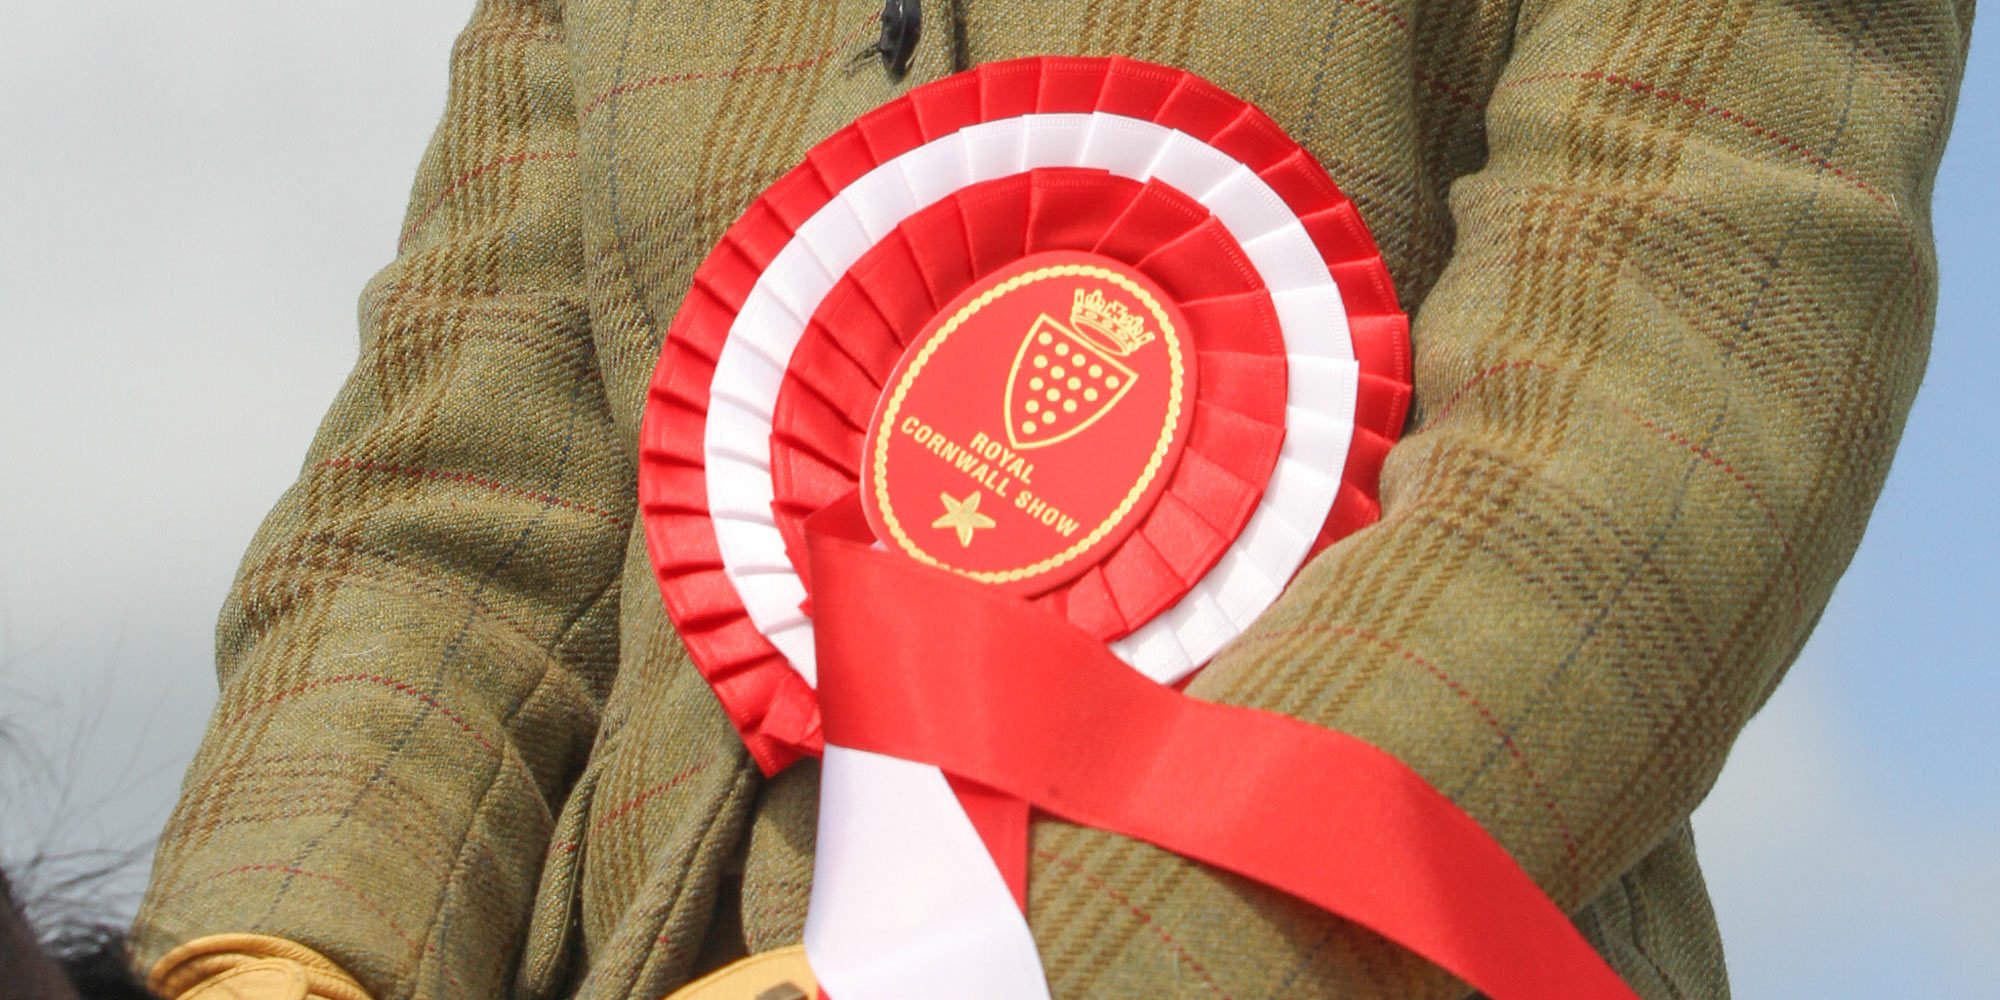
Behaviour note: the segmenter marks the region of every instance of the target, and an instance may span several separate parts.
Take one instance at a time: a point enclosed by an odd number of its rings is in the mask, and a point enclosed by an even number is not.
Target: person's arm
[[[1406,761],[1482,823],[1563,908],[1577,909],[1680,829],[1715,779],[1731,743],[1799,650],[1860,538],[1924,368],[1936,286],[1928,200],[1964,57],[1971,2],[1531,0],[1521,7],[1513,52],[1487,110],[1490,160],[1451,191],[1457,240],[1451,263],[1415,318],[1416,416],[1382,473],[1383,519],[1309,564],[1277,607],[1193,682],[1195,697],[1267,707],[1364,738]],[[1109,835],[1047,823],[1036,832],[1030,914],[1056,995],[1292,996],[1454,997],[1465,987],[1376,937],[1247,883]]]
[[[265,934],[310,947],[358,979],[374,996],[498,997],[515,965],[555,811],[585,757],[616,662],[616,582],[631,525],[634,474],[609,409],[587,320],[573,94],[557,3],[485,0],[453,49],[448,109],[419,170],[397,256],[362,296],[360,359],[318,434],[300,477],[258,533],[219,623],[220,703],[164,836],[138,927],[138,962],[149,965],[188,940],[219,934]]]

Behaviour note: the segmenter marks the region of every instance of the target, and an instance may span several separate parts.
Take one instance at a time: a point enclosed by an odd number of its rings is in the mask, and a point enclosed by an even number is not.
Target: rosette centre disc
[[[1116,259],[1085,252],[1053,252],[1028,256],[975,282],[927,323],[894,369],[866,433],[863,465],[864,506],[878,538],[922,562],[1027,594],[1039,593],[1075,577],[1124,540],[1159,497],[1187,441],[1195,393],[1195,356],[1187,323],[1170,297],[1143,274]]]

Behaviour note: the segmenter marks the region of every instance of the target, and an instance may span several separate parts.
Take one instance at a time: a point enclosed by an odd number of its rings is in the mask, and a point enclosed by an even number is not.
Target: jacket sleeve
[[[1860,538],[1924,368],[1936,291],[1928,200],[1964,60],[1969,1],[1657,3],[1652,0],[1527,0],[1520,9],[1510,58],[1487,107],[1488,161],[1450,193],[1457,238],[1450,263],[1415,317],[1416,411],[1382,475],[1383,519],[1312,561],[1278,605],[1190,686],[1195,697],[1265,707],[1361,737],[1408,763],[1489,830],[1560,905],[1574,912],[1681,829],[1716,777],[1731,743],[1801,647]],[[1031,919],[1058,996],[1126,995],[1138,983],[1175,995],[1460,997],[1466,988],[1379,938],[1263,889],[1102,833],[1044,823],[1036,837]]]
[[[575,108],[556,0],[482,0],[452,51],[448,108],[420,167],[396,258],[370,282],[360,302],[361,357],[320,429],[300,477],[258,532],[219,623],[220,701],[162,841],[137,929],[137,960],[145,965],[187,939],[219,933],[264,933],[312,947],[355,975],[380,1000],[411,995],[500,996],[519,947],[555,811],[585,757],[616,662],[616,575],[630,528],[633,470],[612,422],[584,305]]]

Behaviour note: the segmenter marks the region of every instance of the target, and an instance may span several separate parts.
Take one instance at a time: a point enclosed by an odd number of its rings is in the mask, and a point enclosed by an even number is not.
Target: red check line
[[[1777,145],[1856,188],[1879,203],[1893,210],[1897,207],[1893,199],[1861,177],[1837,165],[1811,147],[1744,114],[1679,92],[1618,74],[1600,71],[1584,71],[1537,74],[1510,81],[1497,88],[1495,93],[1535,83],[1557,80],[1569,80],[1596,83],[1625,89],[1634,93],[1678,104],[1734,124]]]
[[[1802,572],[1798,563],[1795,550],[1774,509],[1754,480],[1706,446],[1671,428],[1658,423],[1621,403],[1610,401],[1609,406],[1646,429],[1681,447],[1731,478],[1740,487],[1763,516],[1781,547],[1781,557],[1789,573],[1787,580],[1795,609],[1803,610]],[[1533,360],[1515,360],[1494,365],[1477,373],[1451,394],[1432,422],[1442,422],[1470,392],[1493,377],[1503,374],[1527,370],[1556,374],[1562,372],[1557,367]]]
[[[1477,373],[1454,391],[1441,406],[1435,417],[1426,423],[1440,423],[1448,419],[1462,401],[1475,389],[1492,377],[1505,373],[1522,370],[1537,370],[1547,373],[1558,373],[1558,368],[1535,360],[1516,360],[1494,365]]]
[[[1564,811],[1522,748],[1493,711],[1464,685],[1444,669],[1415,651],[1365,628],[1317,623],[1294,632],[1314,632],[1339,637],[1357,638],[1374,644],[1423,670],[1475,711],[1530,782],[1563,841],[1569,871],[1576,887],[1583,886],[1579,846]]]
[[[1415,74],[1418,81],[1429,87],[1452,103],[1469,110],[1479,110],[1483,105],[1479,100],[1461,88],[1447,82],[1442,78],[1426,70],[1418,69]]]
[[[485,489],[591,515],[621,528],[629,524],[629,519],[607,510],[537,491],[529,490],[468,473],[365,461],[348,458],[334,458],[317,463],[319,468],[349,471],[375,472],[436,481],[446,481],[475,486]]]
[[[1726,460],[1676,430],[1658,424],[1648,418],[1620,405],[1618,409],[1640,425],[1673,442],[1729,476],[1746,492],[1754,504],[1763,514],[1774,535],[1780,543],[1784,562],[1789,570],[1788,580],[1795,609],[1803,611],[1804,599],[1801,587],[1801,572],[1797,563],[1794,550],[1773,509],[1768,503],[1755,483]]]
[[[471,169],[454,178],[419,216],[406,227],[399,241],[399,248],[416,232],[455,194],[473,180],[500,168],[538,162],[573,160],[577,158],[577,151],[520,152],[500,157]]]
[[[252,714],[303,694],[324,688],[347,684],[362,683],[373,684],[413,698],[423,703],[454,723],[484,749],[496,754],[500,752],[498,747],[456,712],[445,705],[435,697],[407,683],[385,676],[370,674],[348,674],[329,677],[301,684],[248,705],[230,716],[227,723],[234,723]]]
[[[713,762],[712,759],[688,767],[671,777],[644,790],[621,803],[591,825],[583,839],[587,840],[614,822],[632,813],[706,769]],[[574,852],[580,848],[581,841],[564,840],[551,843],[549,854]]]
[[[1215,994],[1226,1000],[1232,1000],[1218,985],[1203,965],[1170,933],[1156,921],[1151,913],[1134,902],[1125,894],[1100,877],[1088,871],[1077,861],[1042,848],[1035,848],[1032,853],[1037,857],[1063,866],[1124,907],[1146,926]]]
[[[871,30],[879,29],[880,19],[878,15],[871,15],[861,26],[837,42],[832,48],[808,58],[786,63],[750,65],[721,70],[663,74],[614,86],[591,98],[579,111],[579,119],[587,118],[610,99],[661,86],[709,80],[731,80],[811,69],[825,64],[844,51],[849,50]]]

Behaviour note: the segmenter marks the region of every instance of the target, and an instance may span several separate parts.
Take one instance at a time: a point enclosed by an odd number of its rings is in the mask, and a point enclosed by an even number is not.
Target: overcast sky
[[[0,711],[43,761],[0,763],[0,859],[16,859],[59,830],[58,847],[143,842],[163,821],[213,700],[212,626],[238,557],[262,515],[295,475],[308,438],[355,353],[355,300],[365,279],[390,258],[416,160],[443,104],[446,51],[470,4],[389,2],[140,4],[76,0],[14,6],[0,35],[0,425]],[[1741,997],[2000,997],[1990,957],[2000,923],[2000,557],[2000,469],[1988,431],[2000,423],[1995,232],[2000,232],[2000,146],[1990,108],[2000,104],[2000,31],[1991,15],[1978,26],[1972,75],[1936,197],[1944,296],[1929,376],[1863,549],[1792,676],[1746,733],[1696,826]]]

